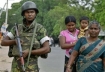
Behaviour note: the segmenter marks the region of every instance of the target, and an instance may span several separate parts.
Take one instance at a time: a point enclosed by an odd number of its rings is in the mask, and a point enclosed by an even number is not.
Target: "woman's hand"
[[[22,40],[20,40],[21,45],[22,45],[24,41]]]
[[[75,45],[77,41],[76,39],[73,43]]]
[[[24,59],[25,58],[28,56],[29,52],[28,48],[27,50],[24,50],[22,54],[24,55],[22,55]]]
[[[67,65],[66,68],[66,72],[72,72],[72,68],[71,65]]]
[[[66,68],[66,72],[72,72],[72,69],[68,67]]]

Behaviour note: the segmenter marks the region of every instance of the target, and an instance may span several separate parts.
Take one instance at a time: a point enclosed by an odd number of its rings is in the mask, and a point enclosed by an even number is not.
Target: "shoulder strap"
[[[33,23],[35,23],[34,26],[35,26],[34,29],[33,36],[31,41],[31,45],[29,50],[28,59],[26,64],[26,68],[28,66],[31,53],[33,44],[36,31],[37,27],[37,24],[34,19]]]

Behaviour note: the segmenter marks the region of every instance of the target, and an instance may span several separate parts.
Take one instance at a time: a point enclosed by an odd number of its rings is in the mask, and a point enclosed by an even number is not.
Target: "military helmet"
[[[35,13],[39,13],[39,12],[37,8],[35,3],[31,1],[28,1],[24,3],[23,4],[21,8],[21,15],[23,16],[25,10],[32,9],[33,9],[37,12]]]

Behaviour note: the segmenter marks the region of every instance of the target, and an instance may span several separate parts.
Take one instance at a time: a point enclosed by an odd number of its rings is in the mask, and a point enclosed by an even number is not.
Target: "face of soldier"
[[[24,13],[24,17],[25,17],[27,21],[33,21],[34,17],[35,19],[36,14],[35,10],[26,10]]]

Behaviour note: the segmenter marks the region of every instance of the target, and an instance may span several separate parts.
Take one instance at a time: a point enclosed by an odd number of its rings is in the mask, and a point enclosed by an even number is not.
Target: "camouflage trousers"
[[[37,58],[30,58],[28,66],[25,68],[25,72],[39,72],[38,63]],[[20,62],[21,61],[16,58],[14,58],[12,62],[12,65],[11,72],[22,72],[22,71]],[[27,59],[24,59],[25,65],[26,66]]]

